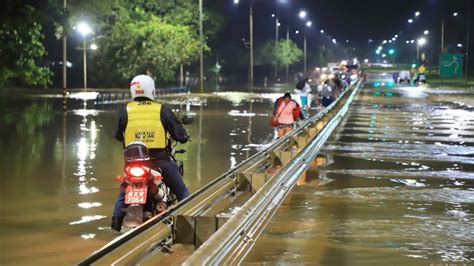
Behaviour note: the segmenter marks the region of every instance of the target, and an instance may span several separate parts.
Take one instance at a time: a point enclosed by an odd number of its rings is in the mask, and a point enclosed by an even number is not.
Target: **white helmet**
[[[146,75],[139,75],[135,77],[134,77],[131,82],[130,87],[131,96],[134,100],[139,97],[145,97],[150,99],[153,100],[155,99],[155,88],[154,81],[150,76]]]

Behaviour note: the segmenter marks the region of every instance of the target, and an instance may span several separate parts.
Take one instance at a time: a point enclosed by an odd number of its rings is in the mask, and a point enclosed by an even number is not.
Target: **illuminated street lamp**
[[[303,19],[306,18],[307,14],[306,11],[300,11],[299,13],[299,17]]]
[[[90,49],[93,50],[97,50],[98,48],[98,46],[97,45],[93,43],[93,44],[90,45]]]
[[[324,34],[324,30],[322,28],[320,31],[321,34]]]
[[[428,29],[427,31],[426,29],[424,32],[424,35],[428,35],[429,33]]]
[[[418,45],[423,46],[425,43],[426,45],[426,39],[422,37],[423,38],[419,38],[417,41]]]
[[[422,14],[418,11],[415,12],[415,17],[421,16],[419,15]]]
[[[83,37],[83,72],[84,90],[87,90],[87,65],[86,50],[87,52],[86,39],[87,35],[91,34],[92,33],[92,29],[88,24],[84,22],[80,22],[76,27],[76,29]]]
[[[458,43],[457,46],[458,48],[462,48],[462,44],[460,43]]]
[[[408,23],[411,23],[409,24],[413,23],[413,19],[408,19]]]
[[[419,53],[420,47],[421,47],[426,44],[426,39],[423,37],[422,37],[418,39],[417,42],[417,55],[416,62],[417,60],[417,65],[419,65]]]
[[[252,91],[254,87],[254,57],[253,52],[254,48],[253,25],[253,1],[250,1],[249,10],[249,47],[250,53],[249,51],[250,56],[249,69],[249,86]],[[203,0],[199,0],[200,10],[200,34],[201,44],[200,67],[200,82],[201,92],[203,92],[203,44],[203,37],[202,24],[203,22],[202,3]],[[233,3],[237,5],[239,4],[239,0],[234,0]],[[277,20],[277,28],[278,26],[278,18]],[[274,17],[274,14],[271,15]]]
[[[307,41],[306,30],[305,28],[304,39],[304,74],[306,74],[307,68]],[[312,22],[311,21],[307,21],[305,24],[308,28],[312,26]],[[300,11],[300,16],[302,19],[301,13]],[[306,16],[306,12],[305,15],[303,16]]]
[[[458,16],[458,12],[454,12],[453,15],[454,17]]]

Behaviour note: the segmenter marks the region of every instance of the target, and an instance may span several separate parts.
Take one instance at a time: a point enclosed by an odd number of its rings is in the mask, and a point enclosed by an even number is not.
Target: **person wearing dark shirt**
[[[181,122],[168,107],[162,105],[154,101],[155,95],[155,88],[153,79],[146,75],[139,75],[134,78],[130,85],[131,94],[133,101],[128,103],[120,109],[115,139],[122,142],[124,147],[134,142],[138,141],[144,143],[149,150],[151,168],[157,169],[161,169],[163,177],[163,181],[177,197],[178,201],[180,201],[187,197],[189,193],[180,174],[178,166],[171,158],[167,148],[168,142],[168,136],[181,143],[186,143],[189,137]],[[123,210],[125,206],[125,196],[123,186],[122,186],[115,204],[112,220],[111,228],[120,232],[125,214]]]

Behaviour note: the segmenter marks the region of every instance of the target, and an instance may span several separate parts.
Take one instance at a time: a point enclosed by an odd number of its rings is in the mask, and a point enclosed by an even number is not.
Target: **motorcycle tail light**
[[[132,166],[131,168],[130,166],[129,173],[130,175],[135,177],[139,177],[144,176],[146,172],[144,168],[139,166]]]
[[[126,169],[127,177],[129,178],[127,178],[129,182],[137,184],[142,183],[146,183],[146,181],[149,175],[149,169],[145,167],[142,165],[129,165]]]

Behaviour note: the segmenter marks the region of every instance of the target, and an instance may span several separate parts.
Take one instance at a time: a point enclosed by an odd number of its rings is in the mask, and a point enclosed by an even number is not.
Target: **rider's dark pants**
[[[152,168],[161,168],[163,177],[163,181],[171,190],[176,196],[179,202],[190,194],[189,193],[179,172],[179,169],[177,165],[174,161],[170,161],[162,162],[164,161],[156,162],[152,162]],[[125,192],[122,186],[117,198],[114,209],[114,216],[119,217],[124,215],[122,209],[126,207],[125,200]]]

